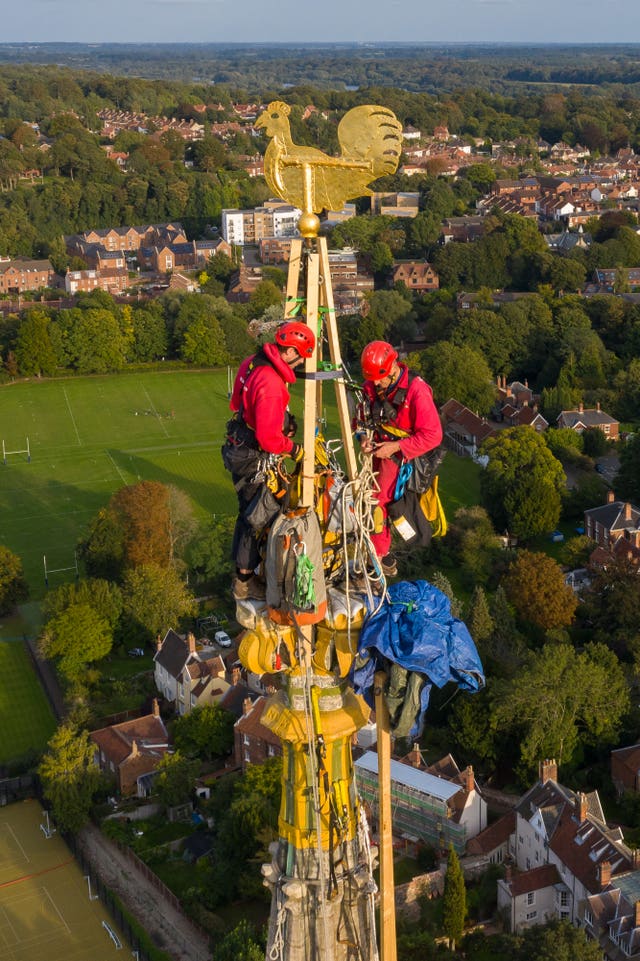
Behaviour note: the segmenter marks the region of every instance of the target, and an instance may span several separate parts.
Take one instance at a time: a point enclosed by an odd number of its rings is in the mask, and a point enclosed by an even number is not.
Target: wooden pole
[[[389,715],[384,693],[387,681],[387,675],[382,671],[375,673],[374,689],[377,733],[379,808],[380,903],[380,935],[381,961],[397,961],[394,873],[393,861],[391,798],[391,744]]]

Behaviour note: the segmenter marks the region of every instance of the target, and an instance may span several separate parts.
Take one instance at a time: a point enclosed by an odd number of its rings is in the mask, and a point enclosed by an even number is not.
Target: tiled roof
[[[235,725],[237,729],[241,734],[258,738],[268,744],[281,745],[280,738],[276,736],[273,732],[262,724],[261,717],[267,702],[265,697],[261,696],[256,699],[248,712],[239,718]]]
[[[517,897],[524,894],[540,890],[562,882],[555,865],[547,864],[527,871],[521,872],[513,875],[513,877],[505,882],[509,886],[512,897]]]
[[[154,656],[154,660],[172,676],[177,678],[183,669],[189,657],[189,651],[188,646],[182,638],[174,631],[170,628],[166,634],[161,647]]]
[[[564,424],[571,428],[582,425],[586,428],[619,423],[618,421],[606,412],[595,409],[586,409],[582,411],[576,410],[561,411],[558,420],[562,419]]]
[[[583,822],[578,822],[572,805],[567,805],[563,811],[556,829],[549,841],[549,847],[553,852],[590,893],[595,893],[600,889],[599,868],[605,861],[611,865],[612,874],[628,871],[631,867],[630,852],[619,840],[619,832],[611,832],[603,825],[589,817]]]
[[[515,832],[516,826],[516,816],[514,811],[510,811],[495,822],[475,837],[470,840],[467,845],[467,853],[477,855],[484,854],[488,854],[503,844],[507,842],[510,836]]]
[[[167,730],[161,717],[150,714],[91,732],[90,737],[114,765],[119,765],[131,755],[135,740],[139,754],[152,754],[156,756],[161,756],[166,753],[168,742],[168,735]]]

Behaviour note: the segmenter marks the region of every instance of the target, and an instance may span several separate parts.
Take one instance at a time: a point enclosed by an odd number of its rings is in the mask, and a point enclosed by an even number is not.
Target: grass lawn
[[[219,455],[228,416],[227,370],[201,372],[155,372],[16,383],[0,388],[1,433],[8,451],[24,448],[29,437],[31,463],[24,454],[9,455],[6,467],[0,463],[0,542],[16,552],[22,559],[34,599],[45,593],[43,556],[50,571],[49,584],[53,588],[74,574],[60,569],[73,567],[75,546],[87,523],[119,487],[147,478],[175,485],[188,492],[200,517],[218,513],[235,513],[235,496]]]
[[[460,457],[449,450],[443,461],[439,471],[439,492],[448,520],[452,520],[456,510],[461,507],[469,507],[480,503],[480,476],[483,469],[470,458],[466,457]]]
[[[0,684],[0,764],[34,752],[43,750],[56,725],[55,720],[47,699],[35,673],[28,655],[21,640],[0,641],[0,676],[3,680]]]

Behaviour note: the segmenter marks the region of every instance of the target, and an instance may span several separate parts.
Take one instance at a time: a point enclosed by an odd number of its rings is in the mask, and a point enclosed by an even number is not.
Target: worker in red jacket
[[[390,552],[391,532],[387,515],[387,505],[394,500],[400,467],[405,462],[412,461],[437,447],[442,441],[442,428],[430,386],[419,376],[398,360],[397,351],[386,341],[373,341],[364,348],[361,358],[361,366],[365,381],[363,386],[364,401],[356,423],[363,452],[373,454],[373,468],[376,473],[379,490],[376,495],[380,515],[372,541],[385,576],[393,576],[398,572],[395,556]]]
[[[254,574],[260,560],[256,532],[246,519],[246,511],[264,482],[254,478],[263,454],[287,456],[299,461],[303,448],[293,440],[296,428],[294,417],[288,413],[289,387],[295,380],[295,368],[314,353],[316,337],[306,324],[296,321],[284,322],[277,330],[274,343],[265,343],[256,354],[242,362],[235,379],[230,404],[234,416],[227,425],[227,439],[222,450],[225,466],[230,470],[238,498],[239,510],[234,533],[232,551],[236,566],[236,577],[233,584],[233,592],[236,599],[265,597],[264,585]]]

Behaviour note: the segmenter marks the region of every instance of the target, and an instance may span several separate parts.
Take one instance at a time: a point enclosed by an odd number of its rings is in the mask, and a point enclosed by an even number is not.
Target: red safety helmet
[[[305,323],[297,321],[290,321],[282,324],[277,330],[275,336],[276,342],[282,347],[292,347],[296,349],[301,357],[307,358],[312,357],[316,341],[314,333]]]
[[[389,375],[398,356],[397,352],[389,343],[382,341],[373,341],[366,346],[363,351],[361,357],[361,366],[363,375],[367,380],[378,381]]]

